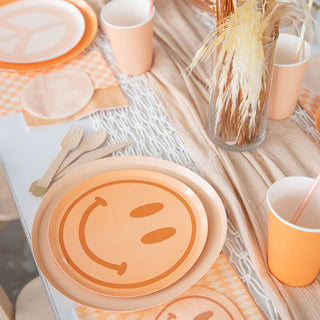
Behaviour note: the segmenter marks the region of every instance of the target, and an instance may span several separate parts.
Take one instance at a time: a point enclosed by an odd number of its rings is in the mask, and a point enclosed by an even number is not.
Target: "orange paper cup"
[[[301,50],[299,59],[295,64],[294,61],[298,46],[299,40],[298,36],[283,33],[279,35],[276,46],[275,61],[272,80],[271,84],[270,95],[268,106],[268,118],[273,119],[284,119],[290,117],[294,112],[295,108],[301,88],[306,69],[311,53],[311,46],[305,41]]]
[[[267,198],[269,210],[269,228],[268,251],[268,263],[270,271],[276,278],[285,284],[298,287],[310,284],[316,277],[320,269],[320,189],[316,190],[302,214],[296,225],[290,222],[314,179],[306,177],[287,177],[276,182],[270,187],[267,194]]]
[[[152,66],[153,50],[152,39],[153,41],[153,22],[154,10],[149,18],[149,6],[150,2],[147,0],[137,0],[133,1],[127,0],[114,0],[109,2],[102,8],[100,17],[103,30],[107,34],[110,41],[119,70],[123,73],[130,75],[139,75],[149,70]]]

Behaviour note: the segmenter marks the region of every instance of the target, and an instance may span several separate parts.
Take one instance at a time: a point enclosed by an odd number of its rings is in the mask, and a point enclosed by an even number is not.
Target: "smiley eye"
[[[211,311],[206,311],[208,312],[204,312],[195,317],[194,320],[208,320],[215,314]]]
[[[145,244],[152,244],[156,243],[161,242],[168,239],[173,236],[176,232],[176,229],[171,227],[167,227],[159,229],[158,229],[146,234],[141,238],[141,242]]]
[[[158,212],[163,209],[164,205],[162,203],[158,203],[154,202],[156,203],[151,203],[143,205],[134,209],[130,212],[130,216],[134,218],[140,218],[149,216],[154,214]]]
[[[141,242],[145,244],[152,244],[156,243],[161,242],[168,239],[173,236],[176,232],[176,229],[171,227],[165,227],[153,231],[146,234],[141,238]],[[150,216],[162,210],[164,206],[163,203],[153,202],[155,203],[151,203],[140,206],[134,209],[130,212],[130,216],[134,218],[142,218]]]

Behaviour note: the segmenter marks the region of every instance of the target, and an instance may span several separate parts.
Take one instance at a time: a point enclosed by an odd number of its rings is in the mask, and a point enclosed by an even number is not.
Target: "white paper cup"
[[[153,51],[152,43],[153,35],[153,24],[154,10],[149,18],[149,8],[150,4],[149,0],[114,0],[109,2],[102,8],[100,16],[101,20],[101,25],[104,31],[108,36],[112,47],[119,70],[123,73],[130,75],[138,75],[147,71],[151,68]]]

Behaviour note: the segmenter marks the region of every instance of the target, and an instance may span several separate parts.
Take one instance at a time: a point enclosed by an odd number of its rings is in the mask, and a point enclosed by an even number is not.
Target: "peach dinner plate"
[[[2,0],[0,4],[0,68],[22,71],[34,71],[51,67],[55,65],[69,60],[89,46],[96,34],[98,26],[98,22],[95,13],[85,0],[30,0],[26,1],[18,0]],[[28,24],[32,28],[26,28],[24,24]]]
[[[74,170],[59,180],[47,193],[40,205],[34,220],[32,234],[32,245],[34,257],[41,272],[46,278],[59,292],[79,304],[98,309],[113,311],[131,311],[149,308],[163,303],[176,297],[184,292],[200,280],[209,270],[221,252],[226,237],[227,227],[227,222],[225,210],[221,200],[213,188],[207,182],[194,172],[184,167],[168,161],[149,157],[133,156],[122,156],[102,159],[86,164]],[[161,173],[179,180],[193,190],[202,202],[207,215],[208,229],[207,240],[199,257],[187,272],[181,277],[171,284],[162,289],[145,295],[125,297],[111,296],[95,292],[78,283],[61,268],[52,252],[49,241],[49,224],[54,211],[57,206],[66,194],[79,184],[92,177],[111,171],[128,170],[148,170]]]
[[[205,244],[207,233],[207,218],[205,210],[199,198],[190,188],[180,181],[167,175],[149,170],[122,170],[107,172],[84,181],[67,193],[54,209],[49,226],[49,240],[53,254],[56,258],[59,265],[71,278],[88,289],[98,293],[115,296],[133,296],[144,295],[164,288],[176,281],[188,271],[198,258]]]

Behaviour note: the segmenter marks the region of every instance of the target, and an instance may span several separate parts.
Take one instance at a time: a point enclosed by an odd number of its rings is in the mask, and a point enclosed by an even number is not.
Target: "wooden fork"
[[[66,156],[70,151],[76,148],[79,144],[82,137],[84,131],[83,127],[76,126],[72,126],[69,130],[60,144],[61,148],[58,154],[42,177],[38,180],[34,182],[31,186],[29,190],[35,196],[42,196],[46,191],[59,167]]]

